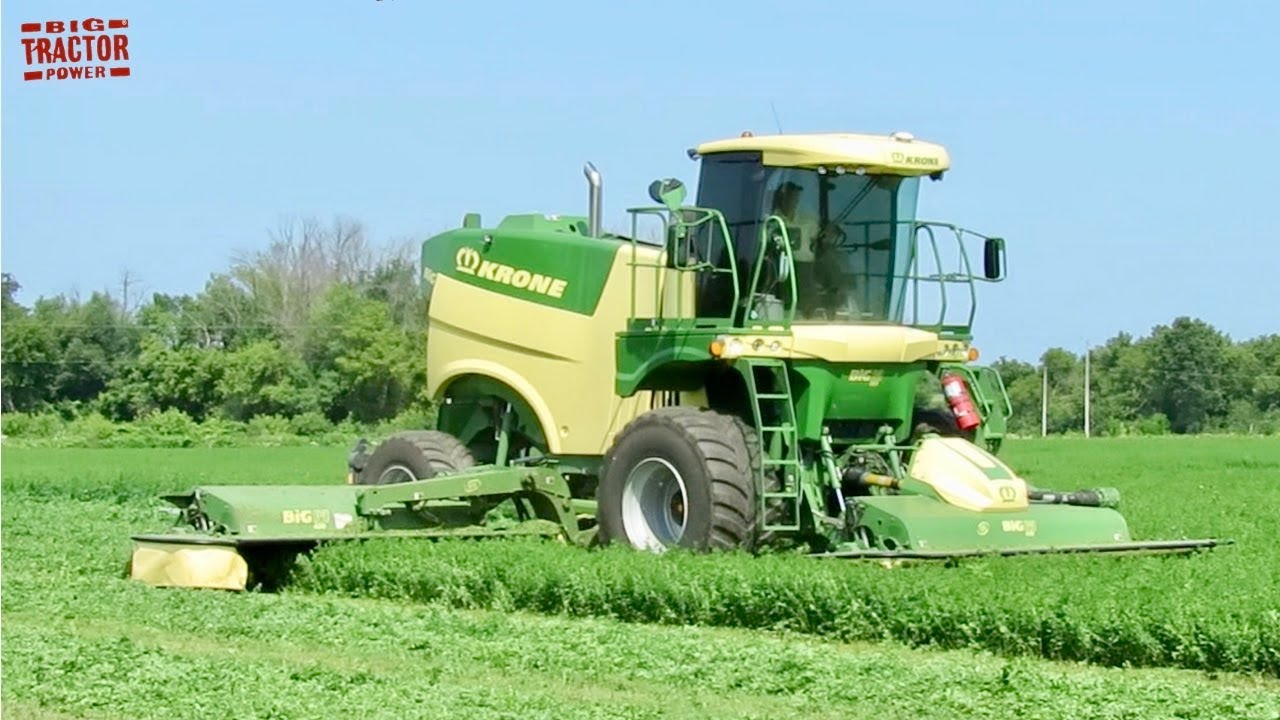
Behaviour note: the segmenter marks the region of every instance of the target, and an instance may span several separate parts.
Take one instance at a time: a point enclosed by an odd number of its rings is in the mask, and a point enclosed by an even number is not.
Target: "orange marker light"
[[[709,346],[709,352],[714,357],[720,357],[724,351],[724,343],[720,340],[717,339],[712,341]]]
[[[979,350],[975,347],[970,347],[968,350],[968,361],[972,362],[977,360],[979,356]]]

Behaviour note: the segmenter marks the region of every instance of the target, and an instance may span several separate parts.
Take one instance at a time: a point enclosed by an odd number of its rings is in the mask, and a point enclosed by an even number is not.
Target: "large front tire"
[[[628,424],[619,434],[606,457],[597,494],[599,527],[598,537],[602,545],[620,541],[639,549],[659,552],[676,547],[702,551],[710,550],[753,549],[757,500],[749,453],[741,432],[730,416],[690,407],[666,407],[645,413]]]

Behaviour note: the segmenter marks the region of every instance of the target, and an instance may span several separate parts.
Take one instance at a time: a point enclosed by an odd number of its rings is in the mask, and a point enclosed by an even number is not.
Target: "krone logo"
[[[456,262],[457,270],[466,274],[475,275],[477,270],[481,263],[480,253],[475,249],[468,247],[463,247],[458,250],[455,258]]]
[[[938,166],[940,163],[938,158],[933,157],[912,155],[908,156],[900,152],[892,152],[891,159],[894,163],[921,166]]]
[[[1010,503],[1015,501],[1017,494],[1016,490],[1013,487],[1005,485],[1000,487],[998,492],[1001,500],[1006,503]]]
[[[555,298],[562,298],[567,286],[568,281],[489,260],[482,260],[478,250],[468,247],[461,247],[455,255],[456,268],[458,272]]]

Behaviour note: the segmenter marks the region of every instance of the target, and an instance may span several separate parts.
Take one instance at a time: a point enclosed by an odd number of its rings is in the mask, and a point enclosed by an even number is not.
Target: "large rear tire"
[[[620,432],[605,459],[597,494],[600,544],[626,543],[636,548],[658,552],[677,547],[702,551],[713,550],[754,549],[757,499],[749,452],[742,433],[731,416],[691,407],[679,406],[655,409],[636,418]]]
[[[444,473],[457,472],[475,466],[475,461],[467,448],[451,434],[435,430],[402,432],[392,436],[380,444],[370,456],[364,467],[354,479],[355,484],[366,485],[391,484],[426,479]]]

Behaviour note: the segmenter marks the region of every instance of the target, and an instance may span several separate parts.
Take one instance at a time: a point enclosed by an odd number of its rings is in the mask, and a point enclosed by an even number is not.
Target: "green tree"
[[[226,352],[217,386],[224,414],[231,419],[244,421],[259,415],[275,415],[290,417],[317,410],[319,400],[315,380],[300,358],[289,353],[274,340],[259,340],[233,351]]]
[[[1229,390],[1232,383],[1232,358],[1229,352],[1230,342],[1227,337],[1205,322],[1185,316],[1175,319],[1170,325],[1155,327],[1151,339],[1151,376],[1154,407],[1168,417],[1171,429],[1177,433],[1201,432],[1211,418],[1227,414],[1229,403]]]
[[[419,353],[420,344],[412,334],[397,326],[390,317],[384,303],[362,296],[351,286],[339,285],[331,289],[313,319],[305,356],[308,363],[316,372],[327,400],[326,414],[334,421],[349,417],[361,422],[370,422],[393,417],[414,403],[424,381],[424,359]]]
[[[37,299],[27,320],[49,334],[49,355],[40,374],[48,380],[48,401],[65,408],[84,407],[96,401],[101,393],[123,372],[136,356],[138,345],[138,334],[118,304],[106,294],[96,292],[85,302],[63,296]]]
[[[1152,413],[1150,366],[1150,344],[1148,340],[1135,341],[1130,334],[1122,332],[1091,352],[1092,411],[1094,424],[1105,431],[1114,432],[1133,425],[1136,420]]]
[[[999,373],[1006,386],[1016,382],[1025,377],[1033,376],[1039,381],[1039,373],[1037,367],[1024,361],[1002,357],[991,363],[991,367]]]
[[[19,303],[15,298],[21,286],[12,275],[5,273],[3,277],[3,304],[0,310],[0,322],[3,326],[3,336],[0,348],[0,402],[6,412],[22,411],[29,412],[44,409],[53,399],[53,381],[58,367],[56,338],[50,325],[32,320],[30,310]]]
[[[104,414],[121,419],[133,419],[148,412],[178,409],[196,421],[203,421],[220,403],[219,386],[227,354],[215,349],[198,347],[194,344],[183,344],[175,347],[161,335],[149,335],[144,338],[141,351],[137,358],[101,397]]]
[[[1246,367],[1250,388],[1250,400],[1262,411],[1280,410],[1280,334],[1271,334],[1252,339],[1240,345],[1241,349],[1250,359]]]
[[[1046,351],[1041,357],[1041,367],[1048,367],[1049,400],[1048,413],[1048,430],[1052,433],[1060,433],[1083,430],[1084,409],[1083,404],[1083,358],[1060,347],[1054,347]]]

